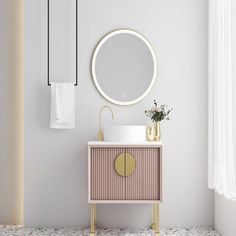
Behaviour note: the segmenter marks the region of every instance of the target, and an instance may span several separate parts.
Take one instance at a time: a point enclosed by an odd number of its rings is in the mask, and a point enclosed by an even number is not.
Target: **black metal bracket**
[[[50,55],[49,51],[50,47],[50,36],[49,31],[50,33],[50,26],[49,28],[50,22],[50,13],[49,15],[50,7],[50,0],[47,0],[47,24],[48,22],[47,27],[48,25],[47,32],[47,65],[47,80],[48,86],[51,86],[49,76],[50,78],[49,74],[50,64],[49,66],[50,59]],[[78,60],[78,31],[77,27],[78,17],[78,11],[77,0],[75,0],[76,6],[76,83],[73,85],[77,86],[78,84],[78,64],[77,66]]]

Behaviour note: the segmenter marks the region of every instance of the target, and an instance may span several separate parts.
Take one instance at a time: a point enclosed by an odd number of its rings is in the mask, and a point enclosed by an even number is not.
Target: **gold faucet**
[[[100,109],[99,116],[99,128],[98,139],[99,141],[103,141],[104,140],[103,135],[102,127],[101,123],[101,119],[102,111],[107,108],[108,109],[110,110],[112,115],[112,119],[114,120],[114,114],[110,106],[104,106]]]

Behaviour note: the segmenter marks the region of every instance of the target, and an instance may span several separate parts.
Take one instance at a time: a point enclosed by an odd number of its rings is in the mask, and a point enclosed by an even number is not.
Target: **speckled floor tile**
[[[81,228],[70,229],[64,228],[24,228],[20,226],[6,226],[0,225],[0,236],[58,236],[89,236],[89,229]],[[219,236],[221,235],[211,229],[193,228],[170,228],[168,229],[161,229],[161,236]],[[152,230],[148,229],[127,228],[123,229],[117,228],[111,229],[97,229],[97,236],[153,236]]]

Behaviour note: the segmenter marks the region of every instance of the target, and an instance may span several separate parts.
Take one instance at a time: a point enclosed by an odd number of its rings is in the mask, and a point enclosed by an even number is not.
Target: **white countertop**
[[[114,142],[98,141],[89,141],[88,144],[88,146],[161,146],[164,144],[161,142],[152,142],[148,141],[142,142]]]

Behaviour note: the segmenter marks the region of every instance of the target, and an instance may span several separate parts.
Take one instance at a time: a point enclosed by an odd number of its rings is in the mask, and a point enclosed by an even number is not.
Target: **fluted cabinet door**
[[[91,148],[91,191],[90,189],[91,195],[91,200],[125,200],[125,177],[120,176],[116,173],[114,164],[116,157],[120,154],[125,152],[125,148],[99,148]]]
[[[131,175],[126,177],[126,199],[129,200],[142,200],[144,199],[144,195],[143,176],[144,172],[143,165],[144,161],[143,152],[143,148],[127,148],[126,151],[126,153],[128,153],[132,155],[134,157],[135,161],[135,169]]]
[[[126,152],[131,154],[135,158],[136,164],[135,170],[131,175],[126,177],[126,200],[161,200],[161,176],[160,165],[161,161],[160,150],[159,148],[138,148],[126,148]]]
[[[107,156],[108,154],[108,170],[107,168],[108,174],[108,190],[107,199],[110,200],[125,200],[125,177],[121,176],[116,172],[115,167],[115,161],[118,155],[125,152],[125,149],[123,148],[109,148],[108,151]]]
[[[94,200],[106,200],[107,196],[107,190],[108,192],[107,185],[107,171],[103,171],[107,169],[107,162],[106,149],[102,148],[92,148],[91,151],[91,199]]]
[[[143,173],[144,193],[144,200],[161,200],[161,159],[160,148],[144,148],[143,151],[143,156],[145,157],[145,161],[143,163]]]

